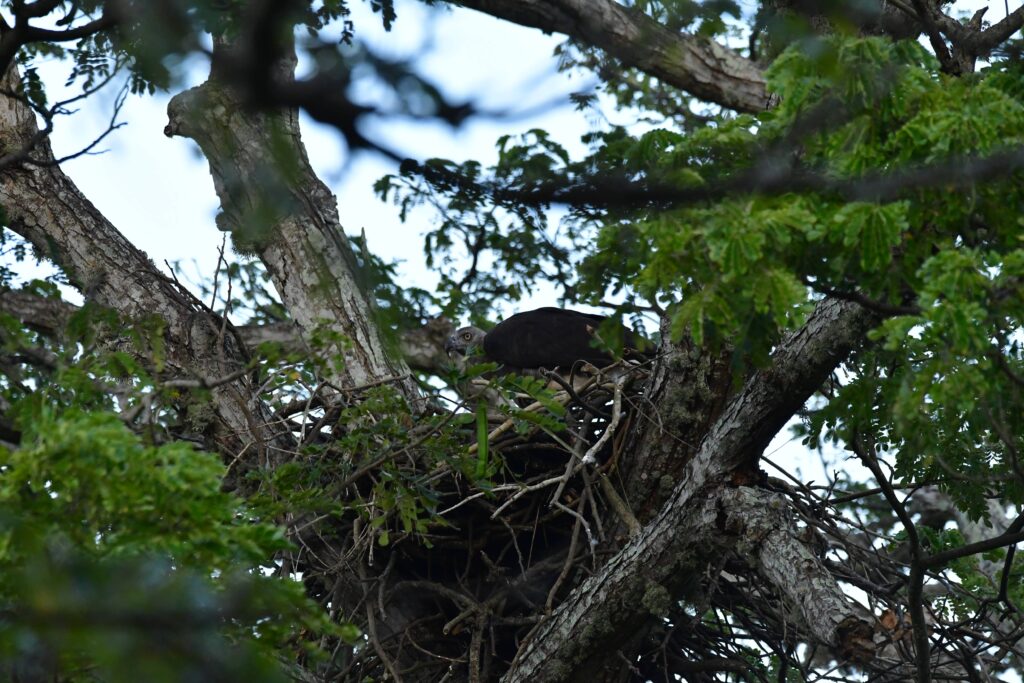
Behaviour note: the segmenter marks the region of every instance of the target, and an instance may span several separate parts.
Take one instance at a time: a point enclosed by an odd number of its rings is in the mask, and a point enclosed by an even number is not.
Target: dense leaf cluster
[[[503,141],[499,163],[485,175],[478,166],[436,160],[380,182],[381,195],[396,193],[404,211],[422,201],[440,206],[443,217],[427,242],[428,254],[447,259],[454,243],[485,252],[516,280],[536,281],[546,263],[568,298],[595,302],[613,296],[670,310],[675,335],[689,333],[697,343],[731,340],[740,353],[762,363],[780,330],[794,328],[821,294],[850,297],[891,316],[877,334],[886,344],[863,356],[843,390],[828,403],[828,424],[844,423],[843,435],[868,430],[899,455],[900,473],[909,480],[926,480],[945,472],[1013,473],[1020,445],[1021,311],[1021,174],[1013,170],[986,183],[959,176],[953,160],[981,157],[1024,144],[1024,104],[1019,67],[1000,63],[970,78],[949,78],[919,45],[874,39],[833,39],[791,50],[777,60],[767,74],[781,106],[757,116],[737,116],[687,135],[663,128],[635,137],[618,130],[593,138],[594,154],[583,162],[570,162],[559,145],[538,132],[514,147]],[[561,229],[574,240],[569,264],[563,242],[541,240],[546,226],[530,196],[539,187],[558,186],[571,203],[572,189],[593,184],[614,193],[613,176],[642,199],[644,187],[660,199],[645,209],[606,195],[570,207]],[[454,299],[473,311],[468,282],[479,282],[481,300],[519,290],[496,290],[472,269],[448,276],[442,286],[459,286]],[[857,182],[881,173],[888,178],[887,201],[849,201]],[[949,180],[925,187],[901,186],[901,172],[941,164]],[[713,201],[686,200],[685,189],[713,189],[743,177],[733,196]],[[808,177],[827,182],[832,192],[788,192],[787,180]],[[988,487],[956,486],[961,502],[977,512]],[[756,173],[774,173],[779,189],[758,193]],[[998,491],[1009,500],[1018,500],[1015,483]],[[680,189],[679,200],[671,201],[671,187]],[[484,236],[474,245],[472,229]]]

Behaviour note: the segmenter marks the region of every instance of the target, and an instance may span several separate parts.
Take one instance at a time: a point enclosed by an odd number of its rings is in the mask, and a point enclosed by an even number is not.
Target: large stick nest
[[[301,550],[285,562],[288,570],[301,568],[306,586],[338,619],[359,624],[369,642],[347,655],[339,642],[336,680],[356,680],[388,673],[418,680],[435,680],[457,670],[486,680],[506,669],[532,628],[581,580],[598,569],[638,524],[615,488],[616,468],[644,408],[648,366],[620,363],[568,382],[552,375],[547,389],[536,378],[525,382],[532,392],[504,391],[501,407],[481,403],[439,415],[429,426],[411,430],[400,449],[391,448],[391,457],[370,456],[365,463],[352,463],[340,486],[344,512],[291,521]],[[428,452],[430,440],[444,438],[457,457],[440,458]],[[389,496],[393,483],[400,483],[402,495]],[[427,518],[410,501],[431,511]],[[359,586],[342,577],[360,576]],[[520,386],[505,380],[503,387]]]

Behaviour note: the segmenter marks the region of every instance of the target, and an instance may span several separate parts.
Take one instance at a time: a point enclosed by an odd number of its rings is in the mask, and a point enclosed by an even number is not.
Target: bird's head
[[[476,327],[468,326],[459,329],[449,336],[444,347],[445,351],[450,358],[454,352],[464,356],[470,356],[479,354],[483,352],[483,340],[486,332]]]

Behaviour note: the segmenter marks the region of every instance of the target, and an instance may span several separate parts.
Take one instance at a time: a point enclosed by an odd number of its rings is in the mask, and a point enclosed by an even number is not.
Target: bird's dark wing
[[[578,361],[586,361],[598,366],[607,365],[613,360],[609,353],[592,345],[599,328],[605,320],[603,316],[550,307],[546,307],[513,315],[495,326],[484,338],[483,346],[488,359],[513,368],[568,368]]]

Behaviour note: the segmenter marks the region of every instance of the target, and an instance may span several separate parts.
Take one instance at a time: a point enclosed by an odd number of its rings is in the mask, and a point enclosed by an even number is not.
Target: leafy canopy
[[[453,286],[451,308],[481,314],[493,304],[495,294],[514,298],[540,276],[556,284],[569,301],[599,302],[608,298],[669,310],[674,335],[689,334],[699,343],[732,344],[740,365],[763,363],[781,332],[801,324],[814,301],[827,294],[853,298],[889,317],[874,334],[884,343],[859,355],[849,367],[842,388],[808,421],[806,435],[813,446],[824,437],[848,441],[859,433],[874,433],[878,447],[895,451],[902,478],[923,481],[953,472],[1007,477],[994,491],[990,483],[956,486],[953,494],[972,514],[981,515],[985,495],[1022,503],[1015,472],[1024,417],[1020,414],[1023,227],[1024,183],[1019,172],[974,178],[960,175],[962,164],[1024,144],[1024,97],[1019,62],[996,62],[973,76],[954,78],[940,73],[935,59],[917,43],[836,37],[799,44],[782,54],[768,71],[769,88],[779,95],[780,106],[761,114],[726,117],[686,134],[664,127],[637,136],[620,129],[587,137],[593,152],[576,162],[542,130],[499,142],[499,162],[489,169],[442,160],[406,165],[401,174],[382,179],[376,189],[407,212],[422,204],[440,207],[440,217],[427,242],[427,257],[444,261],[458,244],[485,254],[499,266],[483,276],[450,268],[441,286]],[[553,229],[543,209],[562,205],[567,214]],[[918,182],[914,173],[933,168],[940,181]],[[498,270],[508,274],[503,291],[489,281]]]

